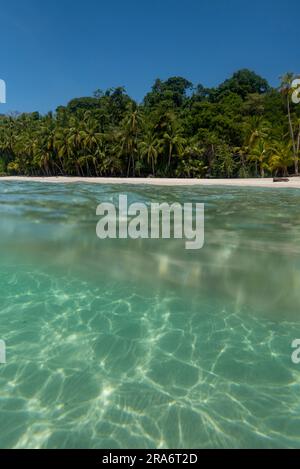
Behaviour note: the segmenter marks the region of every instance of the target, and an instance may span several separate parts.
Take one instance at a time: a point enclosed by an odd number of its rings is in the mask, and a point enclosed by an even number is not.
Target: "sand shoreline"
[[[163,186],[226,186],[268,188],[295,188],[300,189],[300,177],[296,177],[290,178],[289,182],[278,182],[274,183],[272,178],[258,179],[254,178],[236,179],[179,179],[157,178],[100,178],[92,177],[88,178],[80,177],[36,177],[14,176],[7,176],[3,177],[0,177],[0,181],[9,181],[22,182],[26,181],[35,182],[60,183],[87,183],[110,184],[133,184]]]

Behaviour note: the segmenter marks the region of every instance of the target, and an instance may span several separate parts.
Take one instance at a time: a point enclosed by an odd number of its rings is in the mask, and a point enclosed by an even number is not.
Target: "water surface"
[[[290,189],[223,188],[219,187],[161,187],[75,184],[49,184],[0,182],[0,338],[7,343],[7,365],[0,365],[0,448],[249,448],[300,447],[300,366],[291,362],[291,342],[300,336],[300,246],[299,191]],[[99,240],[96,236],[96,207],[100,202],[117,200],[119,193],[127,194],[130,202],[200,202],[206,205],[205,247],[199,251],[186,251],[182,240]]]

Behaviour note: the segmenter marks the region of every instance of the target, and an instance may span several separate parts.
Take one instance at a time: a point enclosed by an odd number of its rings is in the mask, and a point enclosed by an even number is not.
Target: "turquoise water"
[[[291,362],[291,342],[300,336],[300,243],[299,192],[295,190],[250,189],[210,187],[169,188],[94,185],[21,183],[1,182],[0,187],[1,266],[0,271],[0,339],[5,340],[7,348],[7,363],[0,366],[0,448],[253,448],[300,447],[300,366]],[[117,199],[119,193],[128,195],[129,201],[204,202],[206,206],[205,247],[199,251],[186,251],[182,240],[99,240],[96,236],[96,206],[102,202]]]

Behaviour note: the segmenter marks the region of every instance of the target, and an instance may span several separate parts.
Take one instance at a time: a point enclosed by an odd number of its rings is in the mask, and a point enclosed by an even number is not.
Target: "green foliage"
[[[279,88],[273,90],[265,80],[249,70],[240,70],[217,88],[209,89],[201,85],[193,86],[191,82],[181,77],[172,77],[164,81],[157,79],[141,105],[133,101],[122,87],[102,91],[98,89],[93,96],[73,99],[68,105],[58,107],[55,113],[42,116],[38,113],[6,115],[0,116],[0,174],[27,175],[114,176],[159,176],[195,178],[210,177],[262,177],[279,174],[297,173],[300,144],[300,106],[293,105],[290,101],[292,74],[285,75]]]
[[[247,69],[243,69],[233,74],[231,78],[222,83],[217,90],[216,95],[219,97],[230,92],[234,93],[238,95],[244,99],[250,94],[256,93],[261,94],[266,93],[270,88],[266,80],[259,76],[255,73]]]
[[[152,91],[145,96],[144,101],[145,107],[150,109],[162,104],[162,103],[166,106],[172,108],[172,107],[177,108],[181,107],[185,102],[187,98],[187,92],[192,89],[193,84],[184,78],[180,77],[172,77],[165,81],[162,81],[159,79],[156,80],[152,88]]]

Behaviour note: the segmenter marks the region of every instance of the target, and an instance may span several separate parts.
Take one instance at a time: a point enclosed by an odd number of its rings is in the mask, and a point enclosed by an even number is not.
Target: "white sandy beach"
[[[275,188],[295,188],[300,189],[300,177],[294,177],[289,179],[289,182],[273,182],[272,178],[259,179],[257,178],[233,179],[178,179],[156,178],[107,178],[60,177],[36,177],[14,176],[8,177],[1,177],[0,181],[17,181],[59,183],[87,183],[110,184],[143,184],[161,186],[227,186],[250,187]]]

